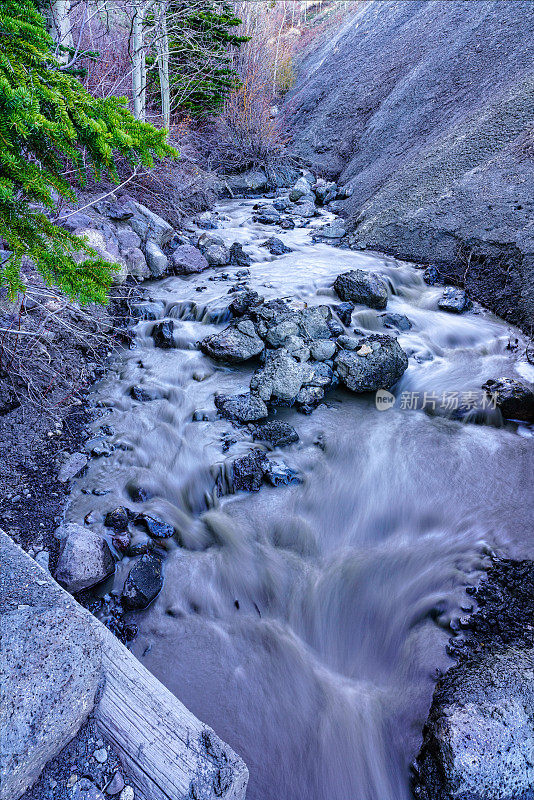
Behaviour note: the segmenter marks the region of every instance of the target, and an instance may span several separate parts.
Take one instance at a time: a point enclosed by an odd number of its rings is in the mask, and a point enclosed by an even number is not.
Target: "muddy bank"
[[[340,29],[328,32],[328,37],[303,60],[295,86],[286,101],[297,153],[318,173],[352,187],[353,196],[342,204],[360,245],[410,260],[437,264],[445,278],[465,286],[472,296],[504,318],[531,330],[534,313],[534,239],[530,222],[534,208],[534,170],[532,132],[534,118],[533,71],[534,20],[531,2],[443,2],[439,0],[368,2],[359,5]]]

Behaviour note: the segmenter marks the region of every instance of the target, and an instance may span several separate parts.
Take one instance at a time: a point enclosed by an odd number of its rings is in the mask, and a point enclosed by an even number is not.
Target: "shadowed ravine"
[[[80,488],[109,492],[98,496],[75,490],[67,516],[77,522],[93,509],[105,513],[119,504],[153,513],[175,526],[181,542],[166,540],[165,582],[161,594],[148,610],[134,615],[140,631],[132,649],[147,667],[242,756],[250,769],[249,800],[349,800],[401,800],[409,797],[409,763],[415,756],[433,691],[436,668],[445,669],[451,663],[445,651],[450,621],[461,613],[465,586],[477,582],[489,550],[517,557],[534,557],[534,545],[528,538],[532,441],[528,427],[466,424],[400,407],[378,412],[374,397],[337,390],[309,417],[281,408],[275,418],[291,421],[301,440],[278,454],[304,477],[304,484],[217,497],[215,478],[224,474],[223,462],[251,449],[251,434],[216,416],[213,394],[246,392],[254,366],[229,367],[215,364],[195,346],[200,339],[223,327],[238,266],[186,278],[169,278],[150,287],[150,298],[166,302],[166,315],[174,319],[178,349],[155,349],[150,333],[154,322],[139,322],[135,349],[118,353],[111,372],[96,388],[95,400],[111,412],[98,422],[112,427],[102,437],[117,447],[108,458],[93,459]],[[218,209],[223,218],[217,233],[229,244],[239,240],[253,259],[248,284],[267,299],[281,297],[309,305],[340,302],[331,289],[337,274],[356,267],[381,272],[391,285],[387,312],[407,315],[413,327],[398,337],[411,362],[394,393],[477,392],[488,378],[520,376],[513,367],[519,355],[506,346],[521,333],[479,308],[458,316],[436,310],[443,288],[426,286],[420,270],[392,259],[312,243],[310,227],[276,233],[294,252],[274,259],[260,245],[273,231],[250,220],[253,201],[232,201]],[[357,306],[351,325],[366,331],[383,330],[376,311]],[[129,395],[133,385],[155,390],[159,399],[139,404]],[[132,489],[141,487],[154,495],[144,503],[131,502]],[[118,563],[115,587],[120,590],[130,558]],[[522,361],[522,376],[532,381],[534,369]],[[208,280],[227,271],[230,280]]]

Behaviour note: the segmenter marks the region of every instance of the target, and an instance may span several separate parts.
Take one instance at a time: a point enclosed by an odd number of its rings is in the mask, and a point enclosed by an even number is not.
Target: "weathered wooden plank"
[[[249,773],[243,761],[205,725],[201,722],[138,661],[111,633],[105,631],[104,655],[103,659],[106,682],[95,716],[104,734],[116,747],[134,783],[136,794],[142,800],[178,800],[182,798],[205,800],[220,798],[227,800],[244,800]]]

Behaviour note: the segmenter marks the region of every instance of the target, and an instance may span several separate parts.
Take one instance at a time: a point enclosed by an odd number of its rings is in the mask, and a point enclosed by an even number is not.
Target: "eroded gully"
[[[463,613],[466,586],[478,581],[488,551],[533,558],[534,544],[529,536],[533,448],[528,427],[465,424],[396,405],[385,412],[376,409],[374,397],[336,390],[309,417],[281,408],[275,417],[293,423],[301,440],[276,454],[303,476],[303,484],[218,496],[215,484],[228,461],[256,446],[249,430],[217,417],[213,394],[246,392],[255,365],[230,367],[213,362],[198,349],[197,341],[227,325],[227,309],[238,266],[189,277],[172,277],[148,287],[151,299],[165,301],[165,316],[174,319],[176,349],[155,349],[149,321],[137,323],[135,348],[117,353],[107,377],[95,388],[95,401],[106,409],[94,432],[116,447],[108,457],[94,459],[72,497],[67,517],[79,523],[89,511],[104,514],[119,504],[166,519],[178,534],[165,542],[164,588],[148,610],[134,614],[140,632],[132,647],[142,663],[242,756],[250,769],[249,800],[401,800],[409,796],[409,763],[416,754],[437,671],[452,663],[446,653],[449,623]],[[219,206],[219,235],[229,244],[239,240],[253,259],[247,284],[267,299],[288,297],[295,305],[338,304],[332,285],[337,274],[356,267],[382,272],[391,288],[387,311],[407,315],[413,327],[397,337],[410,357],[409,367],[394,391],[398,399],[405,393],[477,392],[486,379],[505,375],[532,380],[532,368],[508,344],[521,334],[479,307],[458,317],[436,309],[443,288],[425,286],[420,269],[394,259],[312,243],[313,226],[274,233],[294,251],[281,257],[271,257],[261,244],[274,230],[251,221],[253,200]],[[351,325],[365,331],[383,331],[378,312],[357,306]],[[159,398],[140,404],[129,395],[133,385],[149,389]],[[133,559],[119,561],[114,586],[118,593]],[[131,501],[140,487],[152,496],[144,503]]]

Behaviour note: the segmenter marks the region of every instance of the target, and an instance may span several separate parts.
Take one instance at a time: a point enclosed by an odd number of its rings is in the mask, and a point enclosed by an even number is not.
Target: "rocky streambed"
[[[244,758],[250,770],[249,797],[264,800],[305,794],[311,799],[397,799],[410,796],[409,764],[417,753],[437,674],[452,664],[446,639],[462,635],[457,621],[466,616],[465,588],[478,584],[493,554],[532,559],[530,481],[532,472],[533,370],[522,333],[470,301],[463,291],[441,285],[439,272],[376,254],[349,250],[343,222],[334,214],[343,190],[304,174],[291,189],[263,198],[229,200],[179,235],[165,229],[163,242],[156,224],[143,229],[145,262],[163,268],[159,281],[146,283],[145,298],[132,302],[131,347],[115,353],[108,375],[95,387],[93,402],[102,411],[86,448],[91,457],[86,471],[74,484],[63,526],[56,576],[71,592],[96,591],[93,610],[127,640],[143,663]]]

